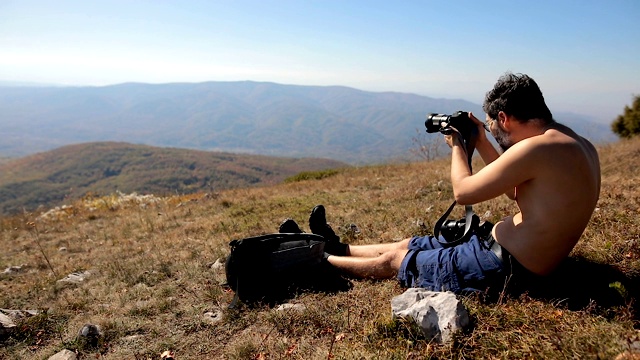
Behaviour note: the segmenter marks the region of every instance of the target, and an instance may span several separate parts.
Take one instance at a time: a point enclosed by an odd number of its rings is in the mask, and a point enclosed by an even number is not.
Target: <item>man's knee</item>
[[[391,272],[397,272],[401,266],[402,262],[408,251],[406,248],[404,249],[398,249],[384,253],[379,257],[380,265]]]
[[[398,249],[405,250],[407,250],[410,242],[411,240],[411,238],[407,238],[397,243],[398,245]]]

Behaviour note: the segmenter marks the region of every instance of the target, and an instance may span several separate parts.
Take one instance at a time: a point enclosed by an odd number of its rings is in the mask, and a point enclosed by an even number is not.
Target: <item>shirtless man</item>
[[[388,278],[395,276],[405,286],[457,292],[485,288],[491,280],[509,274],[514,261],[533,274],[544,275],[551,273],[572,250],[586,227],[598,201],[600,189],[600,169],[598,155],[593,145],[567,127],[555,122],[535,81],[526,75],[506,73],[486,95],[483,108],[487,116],[485,125],[470,113],[470,117],[480,129],[475,146],[487,166],[475,174],[471,173],[464,147],[456,134],[444,136],[452,151],[451,178],[455,199],[461,205],[479,203],[505,194],[517,202],[520,212],[505,218],[493,227],[491,235],[483,239],[473,235],[470,241],[454,247],[442,248],[432,236],[416,237],[393,243],[372,245],[348,245],[340,243],[327,224],[323,207],[316,207],[309,218],[312,231],[330,239],[327,245],[327,261],[337,268],[355,277]],[[504,152],[500,155],[487,138],[484,129],[490,131]]]

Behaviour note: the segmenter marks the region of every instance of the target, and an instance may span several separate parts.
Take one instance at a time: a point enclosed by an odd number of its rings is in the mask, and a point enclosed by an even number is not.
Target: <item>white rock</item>
[[[203,318],[207,323],[214,324],[222,321],[223,319],[223,312],[220,310],[215,310],[217,311],[212,311],[206,312],[203,314]]]
[[[0,309],[0,313],[6,315],[15,321],[16,320],[22,319],[28,317],[37,315],[41,313],[41,311],[35,310],[16,310],[4,309]]]
[[[64,278],[57,281],[59,283],[77,284],[81,283],[88,278],[91,274],[88,270],[84,272],[80,273],[72,273],[68,275]]]
[[[41,312],[40,311],[34,310],[18,310],[0,309],[0,336],[11,333],[16,328],[15,322],[19,321],[24,318],[37,315]]]
[[[11,333],[14,329],[16,326],[13,321],[10,317],[0,312],[0,336]]]
[[[121,337],[121,341],[126,342],[135,342],[144,339],[144,335],[130,335],[122,338]]]
[[[469,325],[469,315],[467,310],[452,292],[435,292],[420,288],[410,288],[401,295],[394,297],[391,302],[393,316],[401,318],[409,318],[414,320],[421,328],[424,334],[429,340],[433,339],[439,342],[445,343],[450,341],[454,333]]]
[[[24,267],[26,267],[26,264],[22,264],[24,265],[16,265],[7,267],[3,272],[3,274],[8,275],[19,273],[23,271],[24,271]]]
[[[69,350],[65,349],[48,358],[48,360],[76,360],[77,358],[76,354]]]
[[[225,269],[225,265],[226,259],[222,258],[218,259],[212,264],[210,268],[215,271],[222,271]]]
[[[300,304],[284,303],[286,304],[282,304],[276,308],[276,311],[296,311],[301,312],[305,310],[306,310],[306,306],[304,304]]]

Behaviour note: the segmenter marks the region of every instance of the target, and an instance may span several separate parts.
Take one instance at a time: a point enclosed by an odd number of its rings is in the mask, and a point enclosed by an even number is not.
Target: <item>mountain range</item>
[[[428,113],[451,113],[457,110],[471,111],[484,118],[481,106],[464,100],[442,99],[396,92],[369,92],[341,86],[300,86],[261,82],[260,81],[153,84],[130,83],[98,87],[0,86],[0,157],[18,157],[76,143],[110,141],[168,147],[280,156],[332,158],[354,164],[383,162],[409,158],[417,133],[424,134],[424,121]],[[583,115],[557,113],[555,118],[597,143],[615,140],[609,126]]]

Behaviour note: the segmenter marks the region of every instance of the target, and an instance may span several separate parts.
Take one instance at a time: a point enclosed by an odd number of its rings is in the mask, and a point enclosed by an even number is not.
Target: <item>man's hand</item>
[[[469,118],[478,128],[477,135],[475,136],[476,142],[480,142],[482,143],[486,141],[487,137],[485,131],[487,130],[485,127],[485,123],[474,116],[472,112],[468,112]],[[444,136],[445,141],[450,148],[452,148],[454,144],[462,144],[462,143],[457,132],[452,132],[452,134]]]
[[[458,135],[456,132],[452,132],[452,134],[446,135],[444,135],[444,139],[447,145],[451,148],[452,148],[454,143],[457,144],[461,143],[460,142],[458,139]]]
[[[474,116],[472,112],[468,113],[470,119],[471,119],[478,128],[478,132],[477,136],[476,141],[484,141],[487,139],[485,130],[486,131],[487,130],[485,127],[485,123]]]
[[[478,119],[469,111],[469,117],[474,123],[478,128],[478,133],[476,139],[475,148],[481,156],[485,164],[488,165],[500,156],[498,152],[493,145],[488,139],[486,133],[485,123]]]
[[[469,118],[478,128],[478,134],[476,138],[476,142],[483,142],[487,140],[487,133],[485,132],[489,131],[490,132],[488,127],[486,123],[474,116],[472,112],[469,112]]]
[[[465,145],[461,136],[458,131],[453,128],[452,126],[453,131],[449,134],[444,136],[445,141],[450,148],[453,148],[454,145],[458,145],[462,147],[465,152],[466,150]]]

